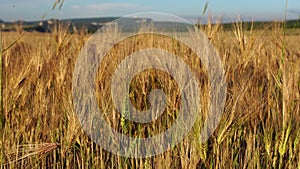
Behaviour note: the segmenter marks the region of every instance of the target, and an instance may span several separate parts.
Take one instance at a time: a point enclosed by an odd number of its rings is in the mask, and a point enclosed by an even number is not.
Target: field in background
[[[0,148],[1,146],[0,163],[1,168],[300,168],[300,65],[300,36],[297,29],[284,30],[282,24],[276,23],[267,25],[262,29],[247,29],[240,23],[235,23],[229,31],[221,25],[209,25],[199,27],[205,32],[221,58],[226,73],[227,89],[227,100],[221,122],[215,132],[205,144],[200,144],[198,140],[199,132],[197,124],[187,138],[170,151],[152,158],[134,159],[117,156],[103,150],[89,139],[80,128],[75,116],[72,103],[72,74],[77,57],[83,45],[90,35],[82,31],[72,34],[68,34],[68,28],[61,25],[51,33],[24,33],[20,40],[12,47],[3,53],[3,99],[5,124],[0,131],[1,137]],[[3,32],[3,43],[4,49],[22,34],[22,29],[17,32]],[[123,133],[134,131],[134,126],[128,122],[118,119],[112,125]],[[144,84],[142,78],[136,79],[137,83]],[[146,127],[140,131],[147,137]],[[156,132],[161,129],[150,126]],[[161,128],[171,125],[168,123]],[[287,31],[286,37],[283,32]]]

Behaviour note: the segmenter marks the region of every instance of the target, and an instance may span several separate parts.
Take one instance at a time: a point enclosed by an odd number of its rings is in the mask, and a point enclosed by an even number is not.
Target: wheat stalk
[[[20,161],[30,157],[38,155],[38,156],[46,154],[58,148],[59,144],[57,143],[43,143],[41,144],[33,144],[19,145],[15,152],[10,153],[6,156],[7,160],[7,162],[4,162],[4,165],[8,165],[7,164],[20,162]]]

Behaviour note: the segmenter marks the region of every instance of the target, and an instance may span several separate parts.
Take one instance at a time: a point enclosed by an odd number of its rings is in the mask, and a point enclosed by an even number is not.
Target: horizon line
[[[226,17],[220,16],[215,16],[217,17],[209,16],[178,16],[189,21],[193,23],[195,23],[194,21],[200,22],[198,21],[205,21],[205,22],[209,20],[210,19],[213,23],[221,21],[221,23],[231,23],[236,21],[239,20],[243,22],[273,22],[284,21],[285,19],[284,17],[276,17],[272,18],[268,17],[263,17],[257,18],[259,17],[241,16]],[[37,19],[30,20],[20,19],[12,21],[13,20],[5,20],[0,18],[0,21],[8,23],[13,23],[22,21],[23,22],[35,22],[51,20],[62,20],[60,21],[67,20],[86,19],[90,19],[109,18],[121,18],[125,16],[115,16],[111,15],[113,16],[101,16],[81,17],[73,17],[57,18],[53,17]],[[299,20],[300,20],[300,17],[296,18],[297,17],[289,17],[291,18],[287,18],[286,17],[286,21]]]

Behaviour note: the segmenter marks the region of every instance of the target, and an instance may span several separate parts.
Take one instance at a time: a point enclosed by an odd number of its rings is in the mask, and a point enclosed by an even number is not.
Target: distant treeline
[[[36,31],[37,32],[52,32],[57,24],[58,23],[60,23],[66,26],[68,26],[69,31],[73,32],[75,29],[80,30],[80,29],[84,29],[91,33],[97,31],[103,24],[111,22],[119,18],[117,17],[106,17],[104,18],[96,18],[68,19],[60,20],[56,19],[52,19],[39,21],[33,21],[29,22],[25,21],[7,22],[0,20],[0,26],[2,27],[2,31],[14,31],[15,29],[15,25],[21,26],[22,27],[24,31],[32,32]]]
[[[275,24],[279,23],[283,24],[286,29],[291,29],[300,28],[300,20],[290,20],[285,22],[275,21],[268,21],[262,22],[264,21],[250,22],[243,22],[243,25],[244,29],[249,30],[250,30],[252,26],[254,30],[257,29],[265,29]],[[224,29],[226,30],[230,30],[233,29],[233,23],[224,23],[226,24],[222,24]]]
[[[24,31],[33,32],[52,32],[57,24],[57,23],[61,23],[66,26],[68,26],[68,28],[71,33],[77,30],[83,29],[89,33],[93,33],[100,29],[103,25],[118,19],[118,17],[106,17],[104,18],[93,18],[71,19],[66,19],[62,20],[52,19],[40,21],[35,21],[29,22],[25,21],[7,22],[0,20],[0,24],[2,31],[15,31],[15,25],[21,26]],[[283,22],[264,22],[258,21],[256,22],[243,22],[243,26],[245,30],[250,30],[251,28],[256,29],[264,29],[268,28],[274,24]],[[153,22],[151,19],[138,18],[129,18],[125,19],[123,18],[122,26],[125,31],[132,27],[133,23],[140,23],[144,22],[149,24]],[[178,24],[170,22],[154,22],[157,26],[161,28],[172,30],[183,31],[188,31],[184,28],[185,24]],[[290,20],[285,22],[285,29],[291,29],[300,28],[300,20]],[[233,23],[223,23],[222,26],[225,30],[233,30]],[[201,26],[205,26],[205,24]]]

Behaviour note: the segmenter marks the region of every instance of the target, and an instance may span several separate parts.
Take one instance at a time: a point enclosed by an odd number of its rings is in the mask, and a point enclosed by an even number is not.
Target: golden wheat
[[[199,118],[190,135],[173,149],[156,157],[141,159],[127,158],[114,155],[102,149],[90,140],[80,128],[73,109],[71,89],[72,75],[77,57],[84,43],[91,36],[82,31],[72,34],[67,33],[68,25],[60,25],[51,33],[42,34],[38,33],[16,32],[3,32],[3,46],[5,50],[3,54],[3,99],[5,124],[1,132],[1,148],[0,163],[1,168],[29,168],[33,167],[44,168],[190,168],[300,168],[300,126],[299,122],[300,96],[300,35],[283,35],[282,25],[278,23],[267,25],[264,30],[246,29],[242,22],[235,22],[232,31],[224,31],[222,23],[200,27],[205,32],[220,56],[226,72],[226,78],[228,85],[226,106],[220,124],[215,132],[206,143],[199,143],[199,135],[203,118]],[[116,115],[106,116],[116,130],[129,134],[145,137],[161,132],[163,124],[167,123],[164,127],[170,126],[175,115],[169,112],[169,119],[160,119],[160,123],[153,123],[147,126],[139,126],[123,119]],[[155,75],[165,77],[167,86],[174,83],[163,74],[155,72],[149,72],[133,80],[141,87],[134,90],[137,99],[135,104],[145,108],[145,96],[142,91],[151,89]],[[207,89],[204,85],[202,99],[205,103]],[[176,90],[169,88],[171,98],[176,95]],[[10,47],[11,43],[21,36],[21,38]],[[140,129],[138,134],[135,129]],[[104,83],[100,79],[99,84]]]

